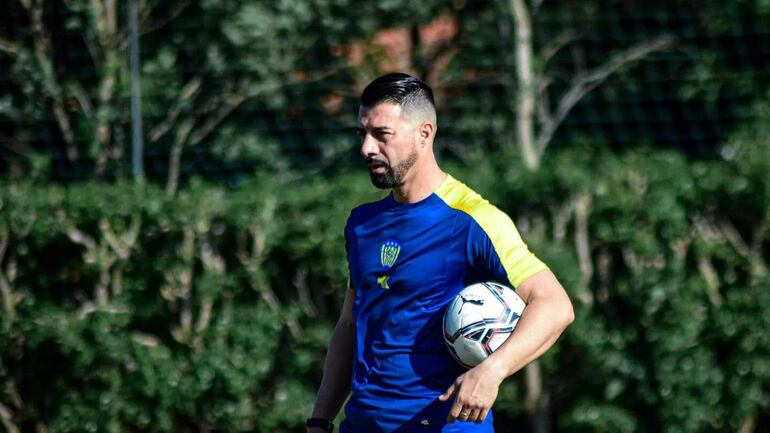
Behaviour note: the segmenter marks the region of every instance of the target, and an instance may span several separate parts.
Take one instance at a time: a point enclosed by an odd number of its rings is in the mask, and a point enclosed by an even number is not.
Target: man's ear
[[[418,137],[420,141],[421,146],[423,146],[430,141],[433,136],[435,132],[435,126],[430,122],[423,122],[420,126],[418,130]]]

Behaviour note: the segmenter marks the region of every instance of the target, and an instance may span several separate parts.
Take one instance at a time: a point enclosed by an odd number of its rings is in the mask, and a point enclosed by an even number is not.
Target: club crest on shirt
[[[395,263],[397,259],[400,252],[401,248],[400,244],[396,241],[392,240],[388,240],[382,244],[381,249],[381,262],[382,266],[386,269],[390,269]]]

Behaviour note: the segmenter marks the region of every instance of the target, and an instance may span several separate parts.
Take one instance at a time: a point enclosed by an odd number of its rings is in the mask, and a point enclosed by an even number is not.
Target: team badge
[[[397,259],[401,249],[400,244],[396,241],[391,240],[384,242],[381,248],[381,263],[384,268],[389,269],[394,265]]]

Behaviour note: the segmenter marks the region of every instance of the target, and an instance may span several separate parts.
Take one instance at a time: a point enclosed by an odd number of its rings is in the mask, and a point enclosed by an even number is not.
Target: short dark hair
[[[406,109],[429,106],[435,113],[435,104],[432,89],[423,81],[410,75],[403,73],[389,73],[378,78],[371,82],[364,90],[361,96],[361,105],[365,107],[370,108],[382,103],[388,102],[400,105]]]

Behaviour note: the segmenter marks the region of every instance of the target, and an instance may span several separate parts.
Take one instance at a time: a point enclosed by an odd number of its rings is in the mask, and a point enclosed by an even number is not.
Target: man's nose
[[[373,156],[379,154],[379,148],[377,144],[375,139],[370,135],[366,133],[362,140],[360,152],[363,157]]]

